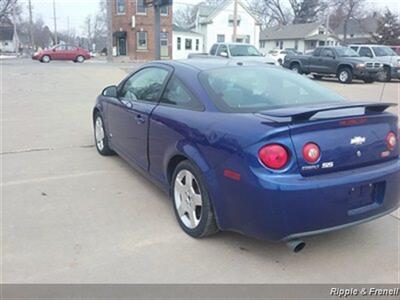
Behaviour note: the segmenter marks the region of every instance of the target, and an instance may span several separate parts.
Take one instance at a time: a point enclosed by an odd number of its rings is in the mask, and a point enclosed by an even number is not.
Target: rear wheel
[[[295,72],[301,74],[301,72],[300,65],[298,63],[294,63],[290,65],[290,69]]]
[[[213,208],[210,200],[200,172],[193,164],[186,160],[180,163],[179,163],[175,170],[172,178],[171,191],[175,213],[179,224],[183,230],[189,235],[195,238],[198,238],[210,235],[218,232],[218,229],[214,215]]]
[[[85,59],[82,55],[80,55],[76,57],[76,62],[81,63],[82,63],[86,60]]]
[[[45,63],[49,63],[51,60],[50,56],[48,55],[44,55],[41,60],[41,62]]]
[[[347,84],[352,82],[352,78],[353,76],[352,72],[350,68],[340,68],[337,75],[339,81],[342,83],[346,83]]]

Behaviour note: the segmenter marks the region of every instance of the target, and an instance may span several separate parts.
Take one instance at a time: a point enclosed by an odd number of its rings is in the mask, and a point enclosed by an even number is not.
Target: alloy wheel
[[[339,75],[339,78],[341,82],[346,82],[348,79],[349,75],[347,71],[341,71]]]
[[[203,203],[201,194],[200,187],[194,175],[189,171],[183,168],[177,175],[175,180],[174,187],[174,200],[178,215],[180,219],[185,226],[190,229],[194,229],[199,225],[201,217],[202,203]]]
[[[104,132],[103,123],[101,117],[97,117],[95,123],[95,134],[96,144],[99,150],[102,151],[104,147]]]

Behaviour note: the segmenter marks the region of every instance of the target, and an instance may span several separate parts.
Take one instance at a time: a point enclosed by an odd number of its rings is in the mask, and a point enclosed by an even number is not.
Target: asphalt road
[[[305,250],[294,255],[283,245],[248,238],[235,233],[222,233],[207,239],[195,240],[184,234],[178,226],[168,197],[118,157],[100,157],[93,146],[91,112],[96,95],[106,86],[122,79],[135,66],[92,62],[83,64],[59,62],[43,64],[26,60],[1,61],[2,104],[1,111],[2,138],[1,157],[2,170],[1,193],[2,228],[1,281],[9,283],[92,283],[96,282],[119,283],[394,283],[400,282],[400,216],[397,212],[372,222],[333,233],[307,238]],[[323,80],[322,84],[354,99],[392,101],[399,101],[399,81],[386,84],[383,92],[383,83],[342,85],[332,80]]]

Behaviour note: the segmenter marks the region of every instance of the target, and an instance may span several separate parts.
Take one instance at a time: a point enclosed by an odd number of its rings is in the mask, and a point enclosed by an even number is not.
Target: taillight
[[[262,162],[266,167],[277,170],[283,168],[288,162],[289,158],[289,154],[285,147],[282,146],[278,144],[270,144],[272,145],[267,145],[260,149],[259,152],[259,157]]]
[[[320,156],[320,149],[318,145],[314,143],[308,143],[303,146],[303,150],[302,151],[303,157],[306,162],[311,164],[315,163],[319,160]]]
[[[397,139],[395,133],[391,132],[389,132],[386,138],[387,146],[389,150],[393,150],[395,147],[397,143]]]

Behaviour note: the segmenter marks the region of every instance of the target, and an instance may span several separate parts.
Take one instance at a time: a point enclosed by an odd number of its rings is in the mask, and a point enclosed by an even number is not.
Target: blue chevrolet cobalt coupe
[[[385,111],[391,103],[351,102],[310,80],[289,70],[267,65],[247,65],[227,66],[225,60],[193,59],[194,60],[156,62],[147,64],[128,76],[117,86],[108,86],[98,98],[93,111],[95,142],[98,152],[102,155],[118,154],[148,177],[171,196],[177,219],[182,229],[192,237],[203,237],[224,230],[236,231],[253,237],[276,241],[286,241],[293,251],[300,251],[305,245],[301,237],[326,232],[369,221],[392,212],[399,206],[400,174],[397,116]]]

